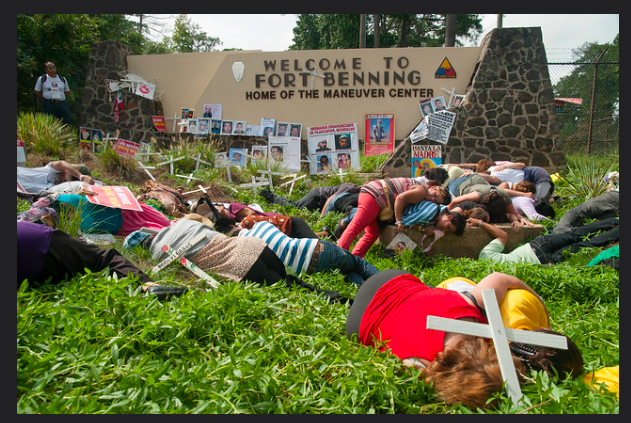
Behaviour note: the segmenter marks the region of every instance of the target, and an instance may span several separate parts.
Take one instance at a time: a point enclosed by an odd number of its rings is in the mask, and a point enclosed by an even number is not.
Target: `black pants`
[[[328,197],[321,196],[319,186],[310,190],[304,197],[299,200],[290,200],[276,194],[271,194],[270,198],[273,203],[281,205],[289,205],[298,208],[305,208],[312,211],[315,210],[320,210],[325,203]]]
[[[562,262],[561,261],[565,259],[566,255],[578,252],[581,248],[588,247],[603,247],[611,243],[619,240],[619,218],[608,218],[575,228],[563,233],[538,236],[529,243],[542,264]],[[588,236],[602,230],[606,231],[590,239],[584,239]]]
[[[271,285],[285,279],[287,275],[284,263],[280,259],[270,248],[266,246],[254,264],[244,277],[242,280],[247,280],[264,285]]]
[[[61,120],[66,124],[70,124],[70,116],[69,109],[68,105],[66,101],[56,101],[48,99],[43,99],[43,113],[57,117]]]
[[[367,279],[359,288],[355,297],[351,308],[347,317],[346,326],[346,333],[349,340],[355,335],[359,335],[360,322],[367,307],[378,290],[390,280],[398,276],[410,273],[399,269],[385,269]]]
[[[126,277],[130,274],[139,276],[141,283],[152,282],[151,278],[143,272],[115,249],[104,249],[75,238],[60,230],[55,230],[52,235],[51,242],[41,271],[35,282],[43,283],[50,279],[50,283],[56,284],[67,280],[76,275],[84,274],[86,268],[94,272],[98,272],[108,267],[112,273],[116,273],[121,278]]]
[[[318,238],[318,237],[307,223],[302,219],[298,217],[292,216],[291,219],[292,224],[292,228],[291,233],[288,235],[293,238]]]

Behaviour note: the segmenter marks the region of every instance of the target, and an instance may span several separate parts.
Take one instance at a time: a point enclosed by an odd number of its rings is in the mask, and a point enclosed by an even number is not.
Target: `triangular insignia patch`
[[[456,78],[456,73],[454,69],[446,56],[437,70],[435,74],[435,78]]]

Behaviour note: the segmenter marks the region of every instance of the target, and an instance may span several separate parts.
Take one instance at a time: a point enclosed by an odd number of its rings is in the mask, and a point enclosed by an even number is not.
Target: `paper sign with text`
[[[120,155],[128,156],[133,157],[140,148],[140,144],[122,139],[117,139],[114,146],[114,150]]]
[[[86,199],[91,203],[108,207],[123,209],[128,210],[143,211],[139,203],[131,191],[126,186],[101,186],[84,184],[82,189],[91,191],[95,193],[95,195],[86,195]]]

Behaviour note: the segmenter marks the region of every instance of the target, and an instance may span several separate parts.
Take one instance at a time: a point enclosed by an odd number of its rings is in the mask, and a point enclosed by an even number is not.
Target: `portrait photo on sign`
[[[425,117],[433,113],[434,111],[432,104],[431,99],[422,99],[419,104],[419,108],[423,117]]]
[[[322,154],[320,155],[316,155],[317,165],[317,173],[324,173],[332,171],[331,166],[331,155],[329,154]]]
[[[91,128],[85,127],[80,127],[79,132],[79,134],[80,140],[85,141],[91,141],[92,133],[92,132]]]
[[[450,103],[448,108],[451,109],[460,106],[464,98],[464,95],[452,95],[450,99]]]
[[[223,120],[222,123],[221,130],[221,134],[224,135],[231,135],[233,132],[233,121],[231,120]]]
[[[203,116],[201,117],[207,118],[211,118],[213,117],[212,110],[212,105],[210,104],[204,104],[203,112]]]
[[[260,127],[261,131],[260,135],[265,136],[274,136],[274,132],[276,125],[276,119],[274,118],[261,118]]]
[[[328,134],[315,137],[310,137],[308,146],[310,155],[316,153],[332,152],[335,144],[333,134]]]
[[[376,119],[371,119],[369,124],[370,128],[370,138],[372,142],[388,142],[390,137],[390,119],[374,118]]]
[[[338,152],[336,155],[337,165],[337,169],[340,170],[349,170],[351,167],[351,157],[350,152]]]
[[[99,129],[93,128],[92,131],[92,135],[93,149],[94,153],[98,153],[97,154],[102,152],[104,148],[103,135],[103,131]]]
[[[188,119],[187,130],[188,133],[196,134],[197,132],[197,119]]]
[[[247,154],[247,149],[241,148],[231,148],[230,151],[230,163],[231,165],[240,166],[245,166],[246,158],[245,154]]]
[[[217,120],[213,119],[211,120],[210,133],[215,134],[220,134],[221,132],[221,127],[222,123],[221,120]]]
[[[209,132],[209,119],[205,118],[199,118],[197,121],[197,129],[196,138],[204,138]]]
[[[251,154],[255,161],[264,162],[267,160],[267,152],[268,148],[267,146],[259,145],[253,145],[251,148]]]
[[[442,110],[446,110],[447,106],[447,105],[443,96],[439,96],[441,97],[435,97],[431,99],[434,113]]]
[[[246,126],[246,122],[244,121],[234,121],[234,123],[233,134],[238,135],[245,135]]]
[[[302,124],[295,123],[291,123],[290,126],[290,131],[289,136],[294,137],[299,137],[300,139],[302,132]]]
[[[351,140],[350,135],[346,133],[341,133],[343,134],[336,134],[335,137],[335,144],[336,150],[350,150],[351,148]]]
[[[414,250],[417,245],[413,240],[406,235],[402,233],[398,233],[386,247],[384,250],[384,255],[391,257],[402,252],[406,250]]]
[[[280,121],[277,125],[276,132],[276,136],[282,137],[287,136],[289,136],[288,130],[289,126],[289,123],[281,122]]]
[[[220,152],[215,154],[215,159],[214,164],[216,168],[220,168],[225,167],[228,165],[227,153],[225,152]]]

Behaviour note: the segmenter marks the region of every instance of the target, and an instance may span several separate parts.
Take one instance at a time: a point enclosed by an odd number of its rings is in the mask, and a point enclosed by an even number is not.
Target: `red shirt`
[[[378,341],[385,341],[385,346],[379,347],[383,351],[389,349],[401,359],[412,357],[423,358],[433,362],[438,352],[443,351],[445,332],[426,328],[427,316],[431,315],[454,319],[466,317],[472,317],[482,323],[487,323],[486,319],[475,306],[471,305],[457,292],[439,288],[429,288],[413,275],[401,275],[390,280],[377,291],[364,313],[360,324],[359,337],[360,342],[366,345],[373,345],[373,335]]]

